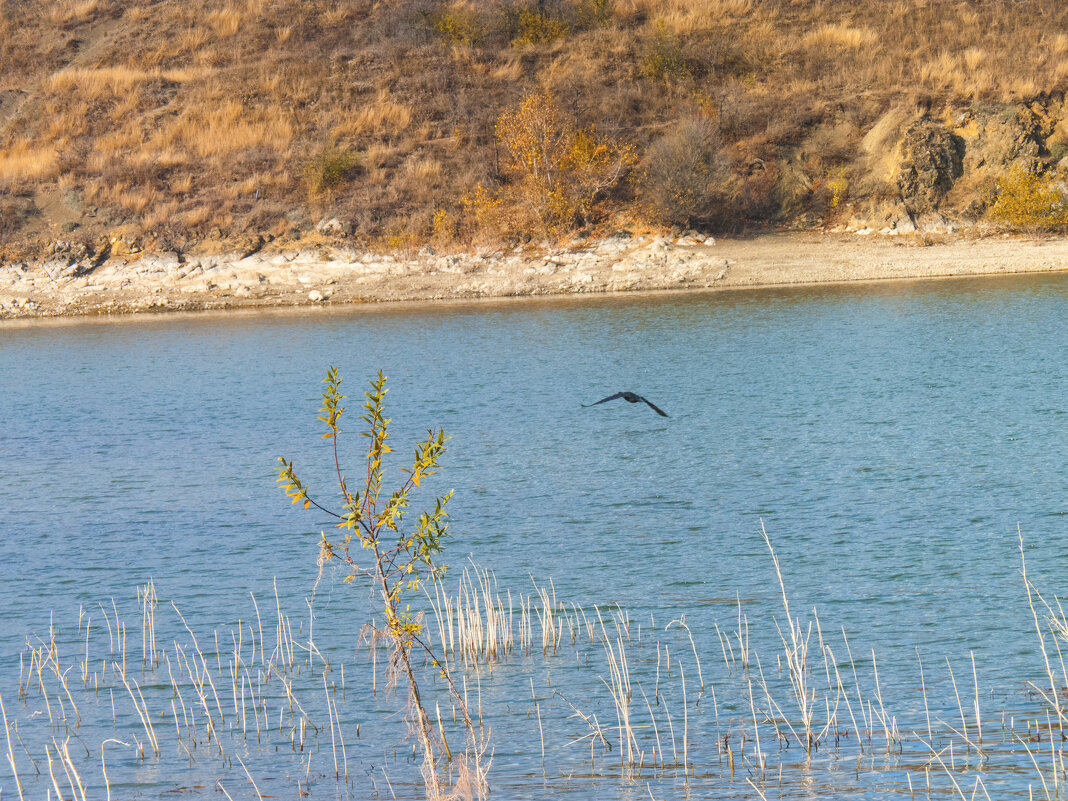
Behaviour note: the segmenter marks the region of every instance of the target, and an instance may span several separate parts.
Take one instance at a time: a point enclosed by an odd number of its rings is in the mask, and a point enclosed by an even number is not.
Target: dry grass
[[[802,41],[807,45],[840,47],[855,50],[872,46],[879,40],[875,32],[867,28],[859,28],[841,24],[825,24],[805,35]]]
[[[407,160],[404,165],[404,173],[417,181],[431,183],[439,180],[444,172],[441,163],[436,159],[420,156],[416,156]]]
[[[281,231],[285,208],[311,217],[324,211],[308,199],[302,165],[326,142],[360,155],[359,168],[330,200],[330,214],[343,218],[362,242],[426,228],[439,210],[459,221],[460,199],[478,186],[508,189],[493,131],[496,119],[533,88],[549,88],[576,126],[631,143],[643,154],[666,133],[696,114],[714,120],[737,195],[736,220],[775,217],[788,191],[774,182],[799,171],[818,184],[849,168],[851,200],[885,185],[888,161],[874,158],[863,141],[894,107],[948,121],[973,106],[1011,109],[1037,101],[1059,120],[1065,115],[1059,99],[1068,86],[1068,6],[1052,0],[1019,0],[1008,15],[1000,4],[920,0],[800,3],[787,0],[546,0],[539,23],[552,37],[530,36],[530,4],[516,0],[398,0],[389,4],[327,0],[160,0],[151,4],[124,4],[116,0],[46,0],[42,4],[0,3],[0,198],[35,191],[62,173],[82,193],[96,192],[117,218],[157,224],[165,210],[174,209],[174,225],[195,228],[232,219],[235,237],[250,227]],[[601,199],[595,217],[605,226],[644,220],[632,181]],[[148,201],[104,188],[135,177]],[[789,207],[796,213],[824,214],[814,195]],[[251,197],[230,187],[262,175]],[[81,221],[86,234],[106,224],[107,214]],[[647,69],[651,53],[661,68]]]
[[[87,99],[96,99],[126,95],[136,86],[151,81],[165,81],[177,83],[183,83],[201,76],[203,72],[191,69],[145,70],[125,67],[102,67],[98,68],[67,68],[53,74],[48,81],[48,88],[55,92],[73,92]]]
[[[338,136],[380,135],[397,136],[412,123],[413,110],[406,105],[396,102],[388,88],[379,91],[374,101],[335,126],[334,133]]]
[[[625,20],[637,18],[645,18],[662,22],[671,31],[681,34],[710,29],[727,25],[751,13],[754,8],[754,0],[619,0],[614,7],[616,15]]]
[[[9,148],[0,150],[0,181],[9,182],[16,182],[28,179],[39,180],[53,177],[56,173],[57,154],[50,146],[36,147],[30,142],[24,140],[15,143]]]
[[[259,148],[285,153],[293,139],[293,127],[286,114],[246,109],[242,104],[230,100],[219,107],[190,111],[159,132],[152,143],[162,148],[173,148],[190,153],[202,159],[212,159],[230,155],[237,151],[246,151]]]
[[[243,14],[241,10],[233,6],[225,6],[227,7],[211,13],[208,17],[208,22],[217,35],[221,37],[229,37],[235,35],[241,27],[243,18]]]
[[[47,12],[49,20],[55,24],[63,24],[73,22],[83,22],[90,19],[100,7],[100,0],[62,0],[61,2],[53,3]]]

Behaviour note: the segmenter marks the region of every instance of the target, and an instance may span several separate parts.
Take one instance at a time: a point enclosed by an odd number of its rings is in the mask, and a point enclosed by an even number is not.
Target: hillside
[[[131,3],[114,0],[0,0],[0,252],[10,258],[56,252],[243,250],[331,241],[392,250],[551,239],[582,232],[675,226],[728,231],[759,227],[862,227],[905,232],[993,220],[1010,226],[1057,227],[1065,223],[1060,160],[1068,151],[1068,6],[1051,0],[1000,2],[744,0],[566,0],[455,2],[427,0],[245,0],[228,4],[191,0]]]

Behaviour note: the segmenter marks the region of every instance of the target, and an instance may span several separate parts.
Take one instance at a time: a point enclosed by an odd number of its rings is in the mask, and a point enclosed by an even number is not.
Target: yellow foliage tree
[[[593,129],[578,129],[547,91],[534,91],[523,97],[517,106],[501,114],[496,124],[496,136],[509,155],[508,168],[518,180],[515,199],[529,205],[547,233],[556,235],[580,220],[586,226],[592,222],[596,200],[614,186],[637,161],[635,147],[604,137],[598,137]]]

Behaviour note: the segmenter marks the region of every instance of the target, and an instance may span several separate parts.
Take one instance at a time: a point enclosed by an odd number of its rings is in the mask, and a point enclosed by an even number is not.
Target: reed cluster
[[[987,798],[1058,797],[1066,782],[1063,688],[1068,685],[1062,642],[1068,641],[1068,617],[1058,601],[1046,599],[1032,583],[1022,560],[1030,617],[1042,659],[1026,692],[1007,690],[1005,709],[995,708],[974,652],[962,666],[942,657],[915,658],[915,697],[908,697],[899,664],[889,694],[874,650],[859,655],[844,628],[831,635],[815,610],[799,616],[790,602],[789,579],[765,533],[781,612],[753,619],[740,601],[725,625],[689,616],[658,623],[654,614],[640,620],[619,606],[564,602],[550,582],[519,594],[500,588],[495,573],[474,563],[426,588],[424,609],[428,645],[446,657],[464,699],[495,749],[517,750],[544,771],[542,782],[571,784],[579,773],[604,795],[606,782],[648,788],[647,794],[748,791],[762,798],[796,798],[813,775],[835,787],[838,798],[873,788],[928,797]],[[64,624],[50,619],[44,633],[28,640],[0,698],[5,769],[0,785],[10,797],[108,798],[147,765],[159,776],[196,769],[225,797],[363,797],[377,792],[412,799],[425,793],[414,745],[380,696],[389,689],[388,648],[369,640],[356,651],[322,639],[331,627],[317,620],[310,600],[299,616],[287,611],[276,586],[268,609],[250,592],[249,616],[223,631],[198,632],[174,600],[160,602],[156,581],[136,589],[135,619],[114,598]],[[462,717],[449,692],[429,693],[435,728],[446,748],[465,739]],[[471,765],[449,751],[453,786],[471,786],[494,776],[472,777]],[[422,674],[439,669],[428,661],[417,665]],[[529,702],[515,691],[529,685]]]

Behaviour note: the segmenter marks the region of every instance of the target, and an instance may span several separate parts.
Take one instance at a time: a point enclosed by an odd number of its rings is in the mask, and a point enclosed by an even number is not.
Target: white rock
[[[336,217],[327,219],[322,218],[316,226],[316,230],[320,233],[333,235],[334,234],[340,234],[344,233],[344,226]]]
[[[322,292],[316,289],[314,289],[308,292],[308,299],[313,302],[320,302],[324,300],[324,296]]]

